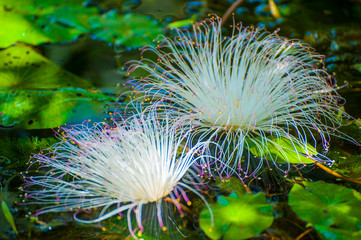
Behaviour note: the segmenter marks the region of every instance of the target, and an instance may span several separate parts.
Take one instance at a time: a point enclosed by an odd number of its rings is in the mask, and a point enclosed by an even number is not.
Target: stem
[[[318,162],[315,162],[316,166],[317,166],[328,173],[338,178],[340,178],[346,181],[358,184],[361,184],[361,181],[355,180],[357,179],[353,179],[346,177],[345,177],[333,171],[327,167],[322,164]]]
[[[314,229],[312,228],[310,228],[308,229],[298,236],[295,240],[299,240],[305,236],[306,235]]]
[[[179,202],[180,205],[183,211],[191,215],[192,215],[195,213],[192,211],[187,207],[183,204]],[[168,198],[164,198],[164,201],[166,201],[170,203],[173,203],[174,204],[173,200],[171,198],[167,197]]]
[[[225,13],[222,17],[221,27],[222,26],[223,26],[229,17],[236,8],[241,4],[243,0],[238,0],[232,4]]]

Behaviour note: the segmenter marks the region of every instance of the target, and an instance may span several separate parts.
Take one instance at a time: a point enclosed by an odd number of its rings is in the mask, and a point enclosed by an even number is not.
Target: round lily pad
[[[245,194],[238,193],[233,193],[226,197],[220,196],[216,204],[212,204],[211,207],[214,217],[214,223],[211,222],[210,212],[206,209],[203,210],[200,216],[200,226],[209,238],[214,239],[222,239],[226,240],[239,239],[247,239],[256,236],[269,227],[270,227],[273,221],[273,207],[267,201],[265,197],[262,193],[254,194],[245,193]]]
[[[357,191],[334,184],[319,182],[304,182],[305,188],[298,184],[294,185],[289,195],[289,203],[299,217],[313,225],[318,232],[326,239],[338,240],[345,239],[360,239],[358,238],[349,238],[349,236],[360,236],[361,232],[361,195]]]

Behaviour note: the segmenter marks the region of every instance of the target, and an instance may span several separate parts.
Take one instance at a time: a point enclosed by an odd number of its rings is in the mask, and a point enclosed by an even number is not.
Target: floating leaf
[[[93,90],[85,90],[81,88],[91,88],[91,84],[87,80],[80,78],[73,74],[64,70],[41,55],[31,47],[20,45],[16,45],[0,52],[0,77],[3,81],[0,81],[0,125],[4,127],[9,127],[14,126],[27,129],[34,129],[51,128],[56,127],[65,123],[75,123],[88,118],[95,120],[99,120],[100,114],[104,112],[104,104],[115,101],[115,98]],[[97,116],[98,119],[93,119]]]
[[[91,88],[92,86],[88,81],[62,69],[62,68],[50,61],[39,53],[33,48],[23,45],[16,45],[0,52],[0,88],[17,89],[55,89],[63,87],[72,87],[70,86],[85,88]]]
[[[194,14],[194,15],[191,16],[191,18],[186,19],[172,22],[168,24],[168,27],[171,29],[176,28],[180,28],[190,25],[195,21],[196,21],[197,17],[198,16]]]
[[[320,233],[325,239],[330,240],[345,240],[349,239],[352,240],[356,240],[361,239],[361,231],[357,231],[355,232],[347,230],[342,229],[338,229],[333,227],[332,228],[318,225],[316,225],[314,226],[318,233]]]
[[[264,157],[271,156],[274,161],[281,163],[290,163],[297,164],[301,163],[305,164],[314,163],[313,159],[307,156],[317,155],[317,152],[315,148],[309,144],[303,145],[299,145],[291,140],[286,138],[276,138],[272,139],[272,142],[268,140],[267,144],[263,144],[259,138],[255,138],[253,141],[248,144],[248,149],[257,157]]]
[[[339,240],[344,239],[359,239],[357,238],[349,238],[349,236],[361,236],[361,195],[354,190],[333,184],[318,182],[305,182],[306,189],[298,184],[294,185],[289,195],[289,203],[298,216],[304,220],[314,225],[316,229],[322,234],[325,239]]]
[[[17,42],[21,42],[34,45],[50,42],[54,42],[71,41],[81,34],[88,32],[89,27],[88,22],[88,18],[98,13],[97,8],[82,8],[82,0],[72,1],[64,1],[54,0],[50,1],[30,0],[9,1],[5,0],[0,0],[0,20],[2,24],[0,31],[0,47],[5,48]]]
[[[142,15],[132,14],[121,15],[115,10],[110,11],[100,15],[97,7],[82,7],[82,0],[72,1],[65,1],[53,0],[49,1],[31,0],[23,0],[10,2],[5,0],[0,0],[0,5],[4,10],[0,12],[0,20],[3,24],[0,30],[0,48],[5,48],[10,46],[15,43],[20,42],[35,45],[43,43],[49,43],[69,41],[76,39],[79,35],[91,33],[98,39],[114,44],[135,47],[152,44],[152,40],[162,33],[162,29],[158,22]]]
[[[132,47],[138,47],[153,44],[152,40],[154,40],[160,34],[162,34],[162,29],[160,25],[156,21],[149,18],[145,16],[134,14],[128,14],[122,15],[118,14],[118,11],[114,10],[106,13],[100,16],[95,16],[89,19],[92,34],[97,38],[101,40],[116,44],[117,45],[122,45]]]
[[[0,105],[0,124],[4,126],[15,126],[27,129],[34,129],[51,128],[56,127],[65,123],[77,123],[89,118],[96,120],[103,120],[101,119],[93,119],[104,112],[104,105],[109,102],[115,101],[115,98],[104,95],[99,92],[88,91],[81,89],[67,88],[63,88],[58,90],[39,91],[31,90],[26,90],[0,91],[0,102],[5,103]]]
[[[209,238],[214,239],[221,239],[228,240],[235,239],[235,235],[239,239],[247,239],[256,236],[269,227],[273,221],[273,208],[267,201],[265,197],[262,193],[254,194],[239,194],[233,193],[227,197],[220,196],[216,204],[211,204],[212,211],[214,215],[214,225],[212,226],[210,214],[207,208],[203,210],[200,216],[200,226]]]

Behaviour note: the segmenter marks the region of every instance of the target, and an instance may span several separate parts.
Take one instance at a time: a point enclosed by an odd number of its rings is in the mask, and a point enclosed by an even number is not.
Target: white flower
[[[162,201],[166,198],[175,205],[182,216],[183,214],[181,198],[190,204],[186,191],[191,191],[197,195],[208,205],[203,196],[191,186],[191,183],[197,184],[198,188],[202,188],[202,181],[195,172],[190,169],[196,160],[195,154],[200,153],[205,146],[203,142],[186,151],[188,143],[187,137],[189,130],[179,129],[178,123],[174,121],[170,122],[171,115],[167,114],[160,120],[154,111],[147,114],[143,113],[121,122],[114,123],[114,126],[99,123],[89,128],[88,121],[84,124],[62,129],[61,133],[62,141],[48,149],[47,153],[35,155],[31,161],[31,165],[40,164],[39,170],[50,169],[45,175],[35,176],[24,176],[26,183],[24,188],[27,193],[26,198],[37,204],[49,204],[36,214],[77,210],[73,217],[78,221],[84,223],[90,223],[99,222],[120,213],[127,211],[129,230],[133,237],[137,238],[132,227],[131,217],[134,212],[139,231],[138,236],[143,232],[142,213],[143,206],[149,203],[156,206],[156,217],[162,230],[167,230],[162,218]],[[77,215],[80,211],[102,207],[99,218],[91,220],[80,219]]]
[[[341,117],[337,117],[338,113],[344,114],[338,103],[341,98],[337,93],[331,77],[321,68],[323,56],[314,53],[312,49],[296,40],[290,40],[279,36],[275,33],[268,33],[261,29],[246,28],[234,25],[232,37],[223,37],[219,18],[214,17],[193,25],[193,32],[177,30],[177,36],[173,39],[166,38],[157,42],[157,47],[147,47],[157,58],[157,62],[146,58],[138,62],[132,62],[128,69],[128,74],[140,68],[149,73],[148,77],[128,81],[134,88],[146,94],[146,99],[163,101],[181,114],[197,121],[196,135],[202,139],[206,138],[217,142],[219,147],[213,151],[225,164],[215,166],[219,171],[228,175],[236,168],[243,177],[254,176],[261,166],[264,157],[274,162],[277,168],[279,161],[266,148],[276,148],[284,158],[289,159],[289,151],[294,152],[298,156],[299,164],[303,162],[301,156],[311,158],[317,161],[332,161],[315,157],[316,135],[319,135],[325,152],[328,149],[331,131],[335,130],[339,124]],[[259,152],[263,156],[256,160],[249,151],[251,149],[255,152]],[[287,160],[287,167],[283,170],[286,175],[290,168]],[[232,169],[224,166],[231,165]]]

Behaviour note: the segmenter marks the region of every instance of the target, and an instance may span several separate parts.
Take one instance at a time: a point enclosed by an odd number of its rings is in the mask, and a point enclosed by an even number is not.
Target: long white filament
[[[206,146],[205,142],[197,144],[189,149],[189,128],[179,128],[178,122],[169,113],[160,119],[155,110],[140,113],[123,121],[116,122],[111,126],[101,123],[95,124],[91,127],[86,124],[78,125],[62,129],[61,137],[62,141],[48,149],[46,154],[36,154],[31,161],[31,165],[40,164],[39,169],[44,168],[50,169],[45,175],[35,176],[25,176],[27,199],[33,199],[32,203],[49,205],[40,210],[38,214],[50,212],[72,211],[77,210],[73,219],[83,223],[93,223],[102,221],[127,210],[128,219],[136,206],[136,221],[141,231],[143,230],[142,219],[142,207],[148,203],[156,202],[158,221],[162,226],[161,202],[163,198],[184,187],[195,193],[205,201],[201,194],[192,188],[192,183],[202,185],[201,179],[194,174],[186,174],[197,159],[195,153],[201,153]],[[79,211],[103,207],[98,218],[89,220],[78,218]],[[132,222],[128,221],[129,226],[132,236],[136,238],[131,226]],[[36,186],[41,187],[41,190],[30,188]],[[173,197],[176,206],[180,206]],[[182,183],[184,177],[187,183]]]
[[[232,173],[230,168],[226,169],[228,164],[233,163],[232,167],[253,177],[255,172],[249,172],[250,164],[242,165],[241,159],[244,154],[244,147],[254,143],[260,149],[269,143],[275,143],[275,138],[281,138],[290,140],[297,154],[297,149],[304,148],[303,153],[307,152],[307,137],[314,139],[315,132],[321,137],[324,150],[327,151],[330,136],[340,123],[339,113],[344,113],[338,104],[341,97],[336,93],[337,86],[333,87],[331,78],[325,71],[317,66],[322,64],[322,56],[314,53],[310,47],[297,41],[280,37],[275,33],[268,33],[261,29],[246,28],[234,26],[232,37],[223,37],[219,18],[213,18],[194,24],[192,33],[177,30],[177,36],[173,39],[166,38],[159,41],[157,47],[146,48],[158,57],[156,62],[145,58],[138,62],[131,62],[128,73],[140,68],[150,74],[146,78],[129,81],[136,89],[145,93],[147,98],[164,101],[164,103],[172,105],[173,110],[186,117],[196,120],[198,124],[194,133],[204,137],[211,136],[210,140],[216,141],[219,145],[224,164],[223,170],[228,174]],[[260,164],[253,167],[259,170]],[[312,145],[317,144],[313,140]]]

